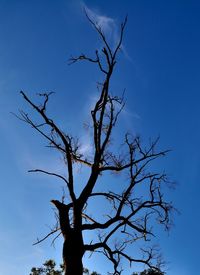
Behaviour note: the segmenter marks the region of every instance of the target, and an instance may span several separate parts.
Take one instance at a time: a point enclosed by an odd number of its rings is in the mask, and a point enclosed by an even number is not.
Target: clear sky
[[[60,198],[62,191],[61,183],[43,176],[27,174],[27,170],[34,168],[63,169],[61,160],[45,147],[44,140],[9,113],[26,107],[18,92],[22,89],[34,98],[36,93],[46,91],[55,91],[48,110],[65,130],[80,136],[85,141],[87,140],[82,125],[89,117],[88,109],[96,96],[95,84],[98,79],[98,73],[86,64],[68,66],[67,61],[71,54],[87,53],[92,54],[100,45],[94,30],[89,25],[82,11],[83,4],[87,6],[93,13],[104,18],[104,27],[114,35],[113,28],[123,20],[124,16],[128,13],[128,21],[123,44],[123,52],[120,56],[115,76],[113,80],[113,89],[119,93],[126,87],[127,106],[121,120],[124,129],[130,130],[134,133],[140,133],[144,139],[160,135],[162,148],[169,148],[173,150],[162,164],[167,172],[177,183],[177,190],[169,192],[168,196],[180,211],[182,215],[176,215],[174,220],[175,224],[169,235],[159,231],[158,236],[164,257],[168,263],[168,275],[196,275],[199,270],[199,248],[200,216],[199,212],[200,178],[200,155],[200,40],[200,1],[190,0],[161,0],[105,1],[87,0],[83,2],[76,0],[0,0],[0,140],[1,186],[0,199],[1,203],[0,214],[0,275],[28,275],[32,266],[38,266],[48,258],[53,258],[60,262],[61,241],[58,241],[55,248],[50,246],[50,240],[38,246],[31,246],[36,238],[48,232],[48,226],[54,223],[52,208],[49,202],[52,198]],[[85,263],[91,269],[106,273],[106,265],[100,262],[95,262],[91,259]]]

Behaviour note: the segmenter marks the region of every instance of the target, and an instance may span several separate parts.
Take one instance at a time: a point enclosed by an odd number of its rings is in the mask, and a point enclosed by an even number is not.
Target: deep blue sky
[[[96,14],[112,19],[113,24],[117,26],[128,13],[128,22],[123,45],[124,50],[119,59],[112,90],[118,93],[126,88],[127,106],[121,118],[122,130],[130,130],[134,133],[140,133],[144,140],[159,135],[161,139],[160,143],[163,148],[171,148],[172,152],[162,164],[171,177],[177,181],[177,188],[168,194],[182,214],[176,215],[174,220],[175,224],[169,235],[159,232],[159,241],[169,269],[167,275],[190,275],[197,274],[199,267],[199,236],[200,228],[199,200],[200,190],[199,162],[200,122],[200,2],[192,0],[154,1],[144,0],[122,1],[82,1],[24,0],[0,0],[0,92],[1,188],[0,199],[1,203],[0,214],[0,273],[6,275],[27,275],[33,265],[39,265],[50,257],[60,261],[60,242],[53,249],[48,241],[36,247],[31,246],[35,239],[48,231],[47,225],[52,224],[54,218],[49,201],[53,198],[59,198],[62,193],[61,184],[45,177],[27,174],[28,169],[40,167],[58,170],[63,169],[61,160],[56,160],[55,155],[45,148],[43,140],[24,124],[14,118],[10,113],[26,107],[18,92],[22,89],[34,97],[37,92],[52,91],[56,92],[51,101],[49,110],[63,128],[82,137],[83,142],[88,142],[81,124],[89,119],[88,107],[90,107],[96,95],[95,84],[98,79],[98,72],[86,64],[68,66],[67,61],[71,54],[87,53],[92,54],[100,45],[94,30],[90,27],[82,11],[83,3]],[[100,262],[96,263],[85,261],[89,268],[99,271],[107,267]]]

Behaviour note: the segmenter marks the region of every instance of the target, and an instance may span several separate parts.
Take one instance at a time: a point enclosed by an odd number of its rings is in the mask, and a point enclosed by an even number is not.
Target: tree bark
[[[60,202],[57,200],[52,200],[51,202],[55,205],[58,210],[59,214],[59,219],[61,231],[64,239],[63,248],[63,255],[64,271],[64,275],[82,275],[83,273],[83,268],[82,259],[84,252],[84,246],[82,232],[82,220],[81,211],[78,205],[74,205],[73,208],[73,225],[70,225],[69,212],[70,206]]]
[[[82,275],[83,273],[83,268],[82,259],[84,252],[83,240],[81,231],[79,230],[72,229],[70,233],[65,237],[63,247],[63,259],[65,271],[64,275]]]

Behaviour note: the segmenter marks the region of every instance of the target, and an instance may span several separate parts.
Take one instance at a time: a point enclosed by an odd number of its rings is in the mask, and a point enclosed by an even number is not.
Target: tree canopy
[[[45,262],[42,267],[37,268],[35,267],[32,268],[31,271],[30,275],[62,275],[64,271],[63,269],[63,265],[60,265],[60,270],[56,269],[56,265],[55,261],[50,259],[50,260],[45,261]],[[160,270],[150,269],[148,269],[138,273],[135,272],[131,275],[164,275],[164,273]],[[83,272],[86,275],[102,275],[96,272],[97,271],[90,272],[89,269],[85,268],[84,267]]]
[[[152,268],[148,269],[147,269],[141,272],[137,273],[134,272],[132,275],[164,275],[165,273],[160,270],[150,269]]]
[[[62,275],[64,273],[64,269],[63,265],[60,265],[60,269],[56,269],[56,262],[53,260],[51,259],[44,262],[42,267],[37,267],[39,268],[33,267],[31,270],[31,271],[30,275]],[[86,268],[83,268],[83,274],[88,275],[100,275],[100,274],[94,271],[92,272],[88,271],[90,270]]]
[[[42,267],[37,268],[35,267],[32,268],[31,271],[30,275],[62,275],[63,273],[63,266],[60,266],[60,269],[56,269],[56,265],[55,261],[50,259],[50,260],[45,261],[45,262]]]

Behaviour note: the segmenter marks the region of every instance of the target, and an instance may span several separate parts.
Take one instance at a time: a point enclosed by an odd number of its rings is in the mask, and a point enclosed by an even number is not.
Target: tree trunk
[[[73,228],[71,232],[68,236],[65,237],[63,247],[63,259],[64,265],[65,275],[83,275],[83,268],[82,259],[84,252],[83,245],[83,241],[81,231],[77,231]]]
[[[64,274],[67,275],[82,275],[83,273],[83,268],[82,259],[84,252],[84,248],[82,232],[82,221],[81,210],[78,206],[74,206],[73,228],[70,224],[69,220],[69,209],[70,209],[69,205],[65,205],[65,204],[60,202],[57,200],[52,200],[51,202],[56,206],[59,212],[59,219],[61,231],[64,239],[63,248],[63,252]]]

